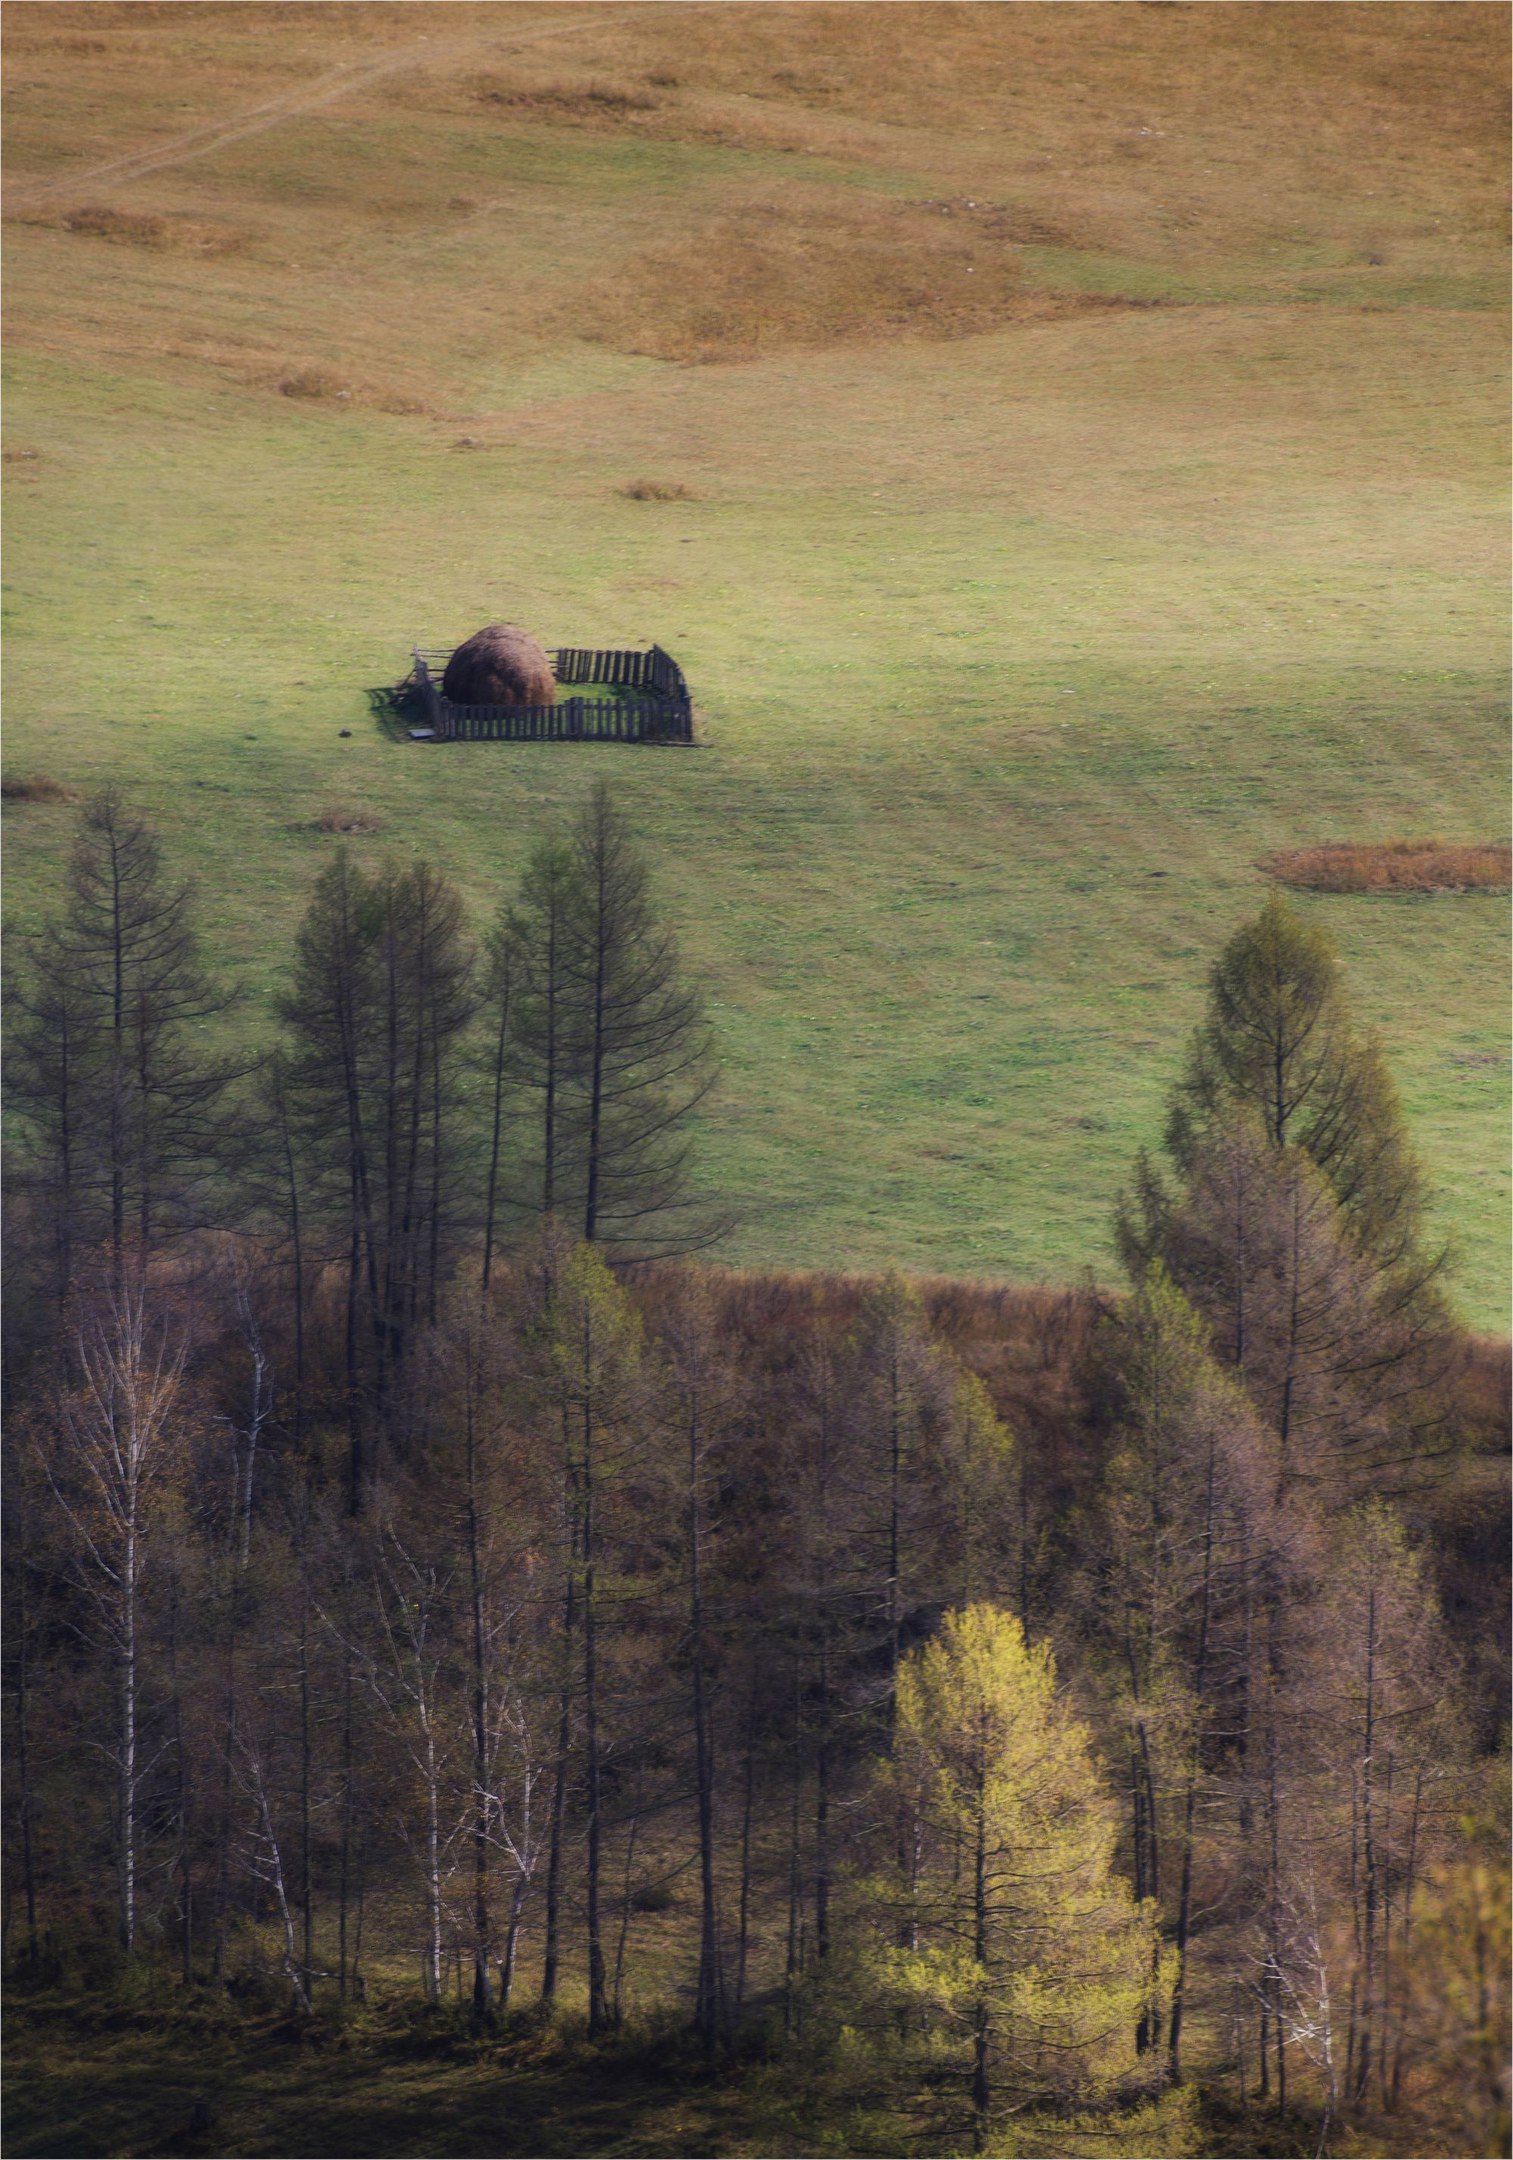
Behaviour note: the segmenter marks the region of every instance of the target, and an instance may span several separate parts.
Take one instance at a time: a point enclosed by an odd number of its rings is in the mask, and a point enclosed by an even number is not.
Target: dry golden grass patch
[[[841,191],[791,190],[783,198],[749,203],[680,240],[642,252],[614,273],[597,299],[590,335],[625,351],[676,361],[742,358],[797,346],[816,346],[884,333],[952,337],[998,327],[1025,298],[1022,273],[1012,243],[986,226],[962,227],[930,206],[862,200]]]
[[[1312,848],[1277,852],[1257,865],[1280,882],[1299,888],[1338,893],[1389,891],[1434,891],[1507,890],[1513,880],[1513,851],[1507,843],[1451,845],[1437,838],[1392,840],[1384,843],[1332,843]]]
[[[56,221],[67,232],[131,247],[201,255],[224,255],[238,252],[250,245],[254,236],[244,227],[190,217],[124,210],[111,204],[83,204],[64,211]]]

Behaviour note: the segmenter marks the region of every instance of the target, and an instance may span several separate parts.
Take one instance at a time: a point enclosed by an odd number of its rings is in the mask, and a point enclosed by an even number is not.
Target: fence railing
[[[681,667],[664,651],[655,645],[647,651],[560,648],[551,655],[554,676],[560,684],[590,684],[644,691],[642,697],[599,699],[571,696],[546,707],[463,705],[445,697],[439,686],[450,652],[428,648],[413,648],[413,682],[436,738],[449,741],[555,741],[692,742],[692,703]]]

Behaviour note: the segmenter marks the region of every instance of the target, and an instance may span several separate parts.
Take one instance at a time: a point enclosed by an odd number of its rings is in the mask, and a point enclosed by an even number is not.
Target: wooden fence
[[[572,696],[545,707],[459,705],[442,694],[440,684],[450,652],[414,647],[414,684],[437,740],[451,741],[602,741],[688,743],[693,741],[692,704],[680,666],[658,646],[646,651],[560,648],[550,656],[558,683],[598,685],[644,691],[644,696],[610,699]]]

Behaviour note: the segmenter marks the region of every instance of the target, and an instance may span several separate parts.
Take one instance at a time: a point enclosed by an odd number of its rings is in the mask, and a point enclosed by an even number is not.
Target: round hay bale
[[[555,681],[546,652],[534,638],[510,625],[494,623],[481,629],[455,650],[443,671],[442,694],[453,703],[480,706],[551,706],[555,700]]]

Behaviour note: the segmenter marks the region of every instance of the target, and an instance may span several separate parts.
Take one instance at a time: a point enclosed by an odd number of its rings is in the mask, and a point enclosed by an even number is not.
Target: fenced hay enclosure
[[[558,685],[581,684],[618,693],[612,697],[570,696],[549,706],[465,705],[444,697],[439,684],[451,650],[414,647],[411,689],[426,716],[427,728],[411,730],[413,738],[441,741],[617,741],[631,743],[693,743],[693,718],[690,694],[680,666],[656,644],[647,651],[560,648],[548,655]]]

